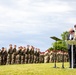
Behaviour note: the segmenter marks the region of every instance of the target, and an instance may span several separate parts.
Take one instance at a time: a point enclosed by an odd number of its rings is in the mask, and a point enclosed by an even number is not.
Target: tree
[[[61,35],[63,43],[63,49],[66,50],[67,50],[67,45],[65,40],[67,40],[67,35],[68,37],[69,32],[66,31],[61,34]]]
[[[63,41],[67,40],[67,35],[70,33],[66,31],[62,33],[61,36]]]
[[[52,47],[50,47],[49,50],[54,50],[54,48]]]
[[[67,38],[68,32],[66,31],[61,34],[62,40],[63,41],[58,41],[53,43],[51,48],[48,49],[53,50],[51,49],[55,50],[53,49],[58,50],[62,50],[67,51],[67,45],[65,41]]]

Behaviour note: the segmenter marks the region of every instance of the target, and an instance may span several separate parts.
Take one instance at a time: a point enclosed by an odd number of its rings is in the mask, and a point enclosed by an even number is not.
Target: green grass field
[[[57,63],[57,67],[60,67],[58,68],[53,68],[54,64],[55,63],[46,63],[42,64],[24,64],[18,65],[20,64],[16,65],[6,65],[2,66],[4,65],[0,66],[0,75],[76,75],[76,69],[72,69],[68,68],[69,66],[69,64],[67,63],[65,63],[65,67],[66,68],[62,69],[62,64],[61,63]]]

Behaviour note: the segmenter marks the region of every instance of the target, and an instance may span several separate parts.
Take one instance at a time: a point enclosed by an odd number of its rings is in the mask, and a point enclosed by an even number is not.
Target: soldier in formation
[[[13,63],[12,59],[13,61],[13,51],[12,44],[9,45],[8,54],[8,63],[11,64]]]
[[[45,63],[43,62],[48,63],[46,62],[50,63],[48,62],[54,62],[53,58],[54,60],[54,55],[53,57],[54,53],[55,52],[50,52],[52,53],[48,52],[48,54],[44,54],[46,53],[44,51],[41,55],[40,49],[36,48],[32,46],[27,45],[27,47],[21,47],[23,46],[18,47],[18,50],[16,45],[15,44],[13,48],[11,43],[9,46],[9,48],[7,51],[6,48],[2,47],[2,49],[0,51],[0,63],[1,65],[10,64],[23,64],[28,63],[26,64],[31,63]],[[58,52],[57,54],[57,58],[56,56],[58,62],[61,62],[62,60],[62,52]],[[64,56],[64,61],[68,61],[68,53],[65,53]]]
[[[16,62],[16,58],[17,52],[16,45],[14,45],[13,52],[13,64],[17,63]]]
[[[3,46],[0,54],[1,56],[1,65],[6,65],[7,59],[7,52],[5,48]]]

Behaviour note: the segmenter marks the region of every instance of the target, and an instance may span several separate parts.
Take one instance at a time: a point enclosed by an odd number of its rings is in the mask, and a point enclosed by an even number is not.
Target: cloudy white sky
[[[41,51],[45,51],[47,49],[51,46],[52,42],[54,42],[51,38],[50,40],[50,36],[56,36],[60,38],[61,33],[62,33],[67,30],[71,27],[73,27],[76,22],[76,0],[0,0],[0,48],[3,47],[1,46],[8,47],[10,43],[15,44],[18,46],[23,45],[21,46],[26,46],[27,44],[32,45],[36,47],[41,49]]]

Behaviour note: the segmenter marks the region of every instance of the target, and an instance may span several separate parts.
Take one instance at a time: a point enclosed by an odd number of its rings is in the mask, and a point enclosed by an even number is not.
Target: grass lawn
[[[60,67],[58,68],[53,68],[54,64],[55,63],[46,63],[42,64],[24,64],[18,65],[20,64],[16,65],[6,65],[2,66],[4,65],[0,66],[0,75],[76,75],[76,69],[72,69],[68,68],[69,66],[69,64],[67,63],[65,63],[65,68],[64,69],[60,68],[62,67],[62,64],[61,63],[57,63],[57,67]]]

